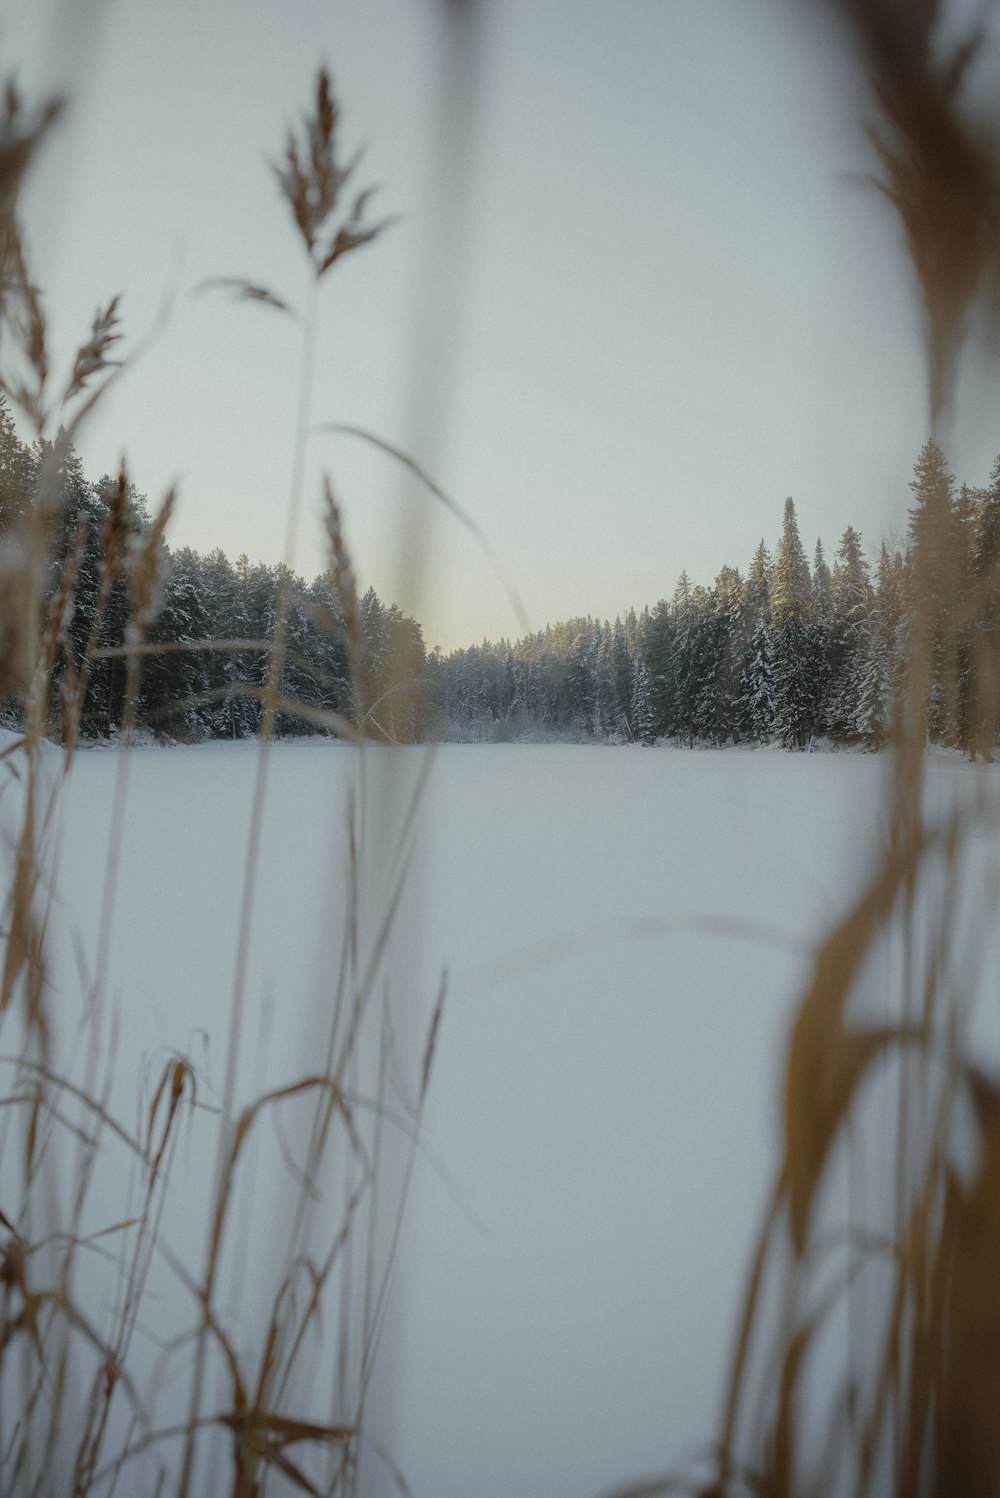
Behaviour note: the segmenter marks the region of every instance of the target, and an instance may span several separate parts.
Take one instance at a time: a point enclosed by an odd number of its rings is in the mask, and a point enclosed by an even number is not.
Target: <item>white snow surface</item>
[[[423,1132],[450,1176],[419,1162],[376,1397],[378,1433],[416,1498],[557,1498],[598,1493],[666,1471],[712,1441],[754,1234],[777,1159],[781,1070],[790,1015],[809,973],[810,951],[858,889],[881,829],[888,763],[883,757],[544,746],[445,746],[434,751],[389,970],[401,1044],[419,1056],[442,969],[448,987]],[[257,745],[132,750],[105,991],[119,1016],[111,1100],[130,1124],[141,1116],[138,1078],[146,1066],[145,1103],[170,1050],[191,1051],[220,1095]],[[275,746],[270,762],[259,888],[252,928],[237,1100],[315,1068],[315,1027],[331,989],[346,890],[345,807],[360,774],[355,750],[308,741]],[[61,803],[50,948],[58,1046],[64,1060],[95,968],[103,882],[122,750],[78,754]],[[366,839],[373,910],[426,750],[365,750]],[[200,1272],[209,1171],[196,1133],[179,1147],[163,1235],[195,1276]],[[974,768],[940,758],[928,766],[931,799],[982,783]],[[282,1190],[258,1174],[253,1236],[281,1215]],[[386,1467],[366,1464],[366,1492],[393,1491]],[[179,1290],[180,1305],[152,1308],[176,1326],[192,1311]]]

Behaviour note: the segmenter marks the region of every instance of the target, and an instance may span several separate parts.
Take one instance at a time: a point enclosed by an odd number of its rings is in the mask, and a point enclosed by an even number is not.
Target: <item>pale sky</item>
[[[819,533],[830,557],[849,522],[873,551],[885,529],[905,529],[908,478],[928,425],[917,304],[890,211],[860,179],[872,166],[841,38],[799,0],[484,0],[473,111],[460,126],[471,160],[471,194],[455,204],[461,172],[447,160],[441,209],[441,0],[0,0],[3,58],[29,90],[61,80],[75,101],[24,206],[29,240],[62,356],[85,331],[96,305],[118,291],[131,340],[149,331],[166,296],[174,298],[165,326],[80,439],[87,475],[113,470],[123,449],[152,505],[175,479],[181,499],[171,541],[276,562],[283,554],[298,370],[298,330],[267,311],[190,293],[207,276],[241,274],[300,301],[305,266],[269,167],[326,61],[342,104],[344,146],[368,142],[358,181],[382,184],[377,207],[403,217],[378,243],[336,267],[323,286],[314,420],[360,424],[412,452],[485,530],[534,627],[579,613],[606,617],[671,594],[680,569],[707,585],[726,561],[744,569],[761,535],[773,546],[791,493],[809,555]],[[470,538],[382,457],[341,438],[312,438],[297,569],[310,576],[325,565],[315,526],[322,470],[334,477],[361,580],[418,615],[428,643],[448,647],[520,631],[503,587]],[[960,478],[984,483],[1000,440],[987,380],[966,378],[948,458]],[[458,238],[460,252],[441,261],[442,238]]]

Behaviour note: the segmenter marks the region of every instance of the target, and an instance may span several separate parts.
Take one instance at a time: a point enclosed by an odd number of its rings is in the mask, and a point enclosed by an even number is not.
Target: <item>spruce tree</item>
[[[158,738],[199,739],[212,730],[212,718],[202,699],[208,688],[207,654],[200,651],[167,651],[150,655],[144,659],[141,683],[140,712]],[[149,628],[147,637],[150,644],[193,644],[208,639],[208,613],[199,558],[191,549],[185,548],[172,555],[158,613]]]
[[[866,733],[857,720],[863,678],[870,669],[868,655],[877,634],[869,639],[868,620],[872,599],[869,567],[862,551],[861,536],[852,526],[848,526],[839,543],[831,584],[833,615],[830,660],[831,685],[829,721],[832,732],[838,737],[847,737],[857,732]]]
[[[613,632],[612,648],[613,728],[631,742],[636,736],[636,726],[633,696],[632,652],[635,646],[635,616],[633,610],[630,615],[632,626],[630,631],[620,617],[616,617]]]
[[[811,628],[809,613],[811,577],[799,535],[793,500],[789,498],[785,503],[783,533],[776,553],[771,586],[773,685],[776,730],[787,747],[804,749],[817,729],[823,690],[823,673],[817,639]]]
[[[832,578],[825,558],[822,542],[818,537],[815,550],[808,622],[810,640],[809,649],[816,681],[815,731],[828,732],[831,726],[832,706],[831,662],[833,623]]]
[[[679,736],[692,745],[697,731],[697,714],[701,685],[701,677],[698,647],[696,607],[686,570],[681,574],[674,592],[671,609],[673,632],[671,656],[671,674],[673,689],[672,718],[665,731]]]
[[[810,613],[816,621],[829,622],[833,615],[832,582],[830,570],[826,562],[821,539],[817,538],[813,567]]]
[[[880,551],[876,587],[868,606],[860,640],[856,641],[856,698],[853,715],[845,729],[860,736],[869,749],[878,750],[888,741],[905,663],[905,653],[902,628],[904,613],[903,558],[883,540]]]
[[[641,629],[642,685],[646,731],[651,740],[675,733],[676,712],[675,669],[675,617],[671,606],[664,600],[659,600],[652,611],[644,610]]]
[[[770,584],[770,600],[772,615],[775,619],[791,616],[804,617],[808,609],[811,592],[811,580],[809,567],[800,538],[793,499],[789,497],[785,500],[782,536],[776,551]]]
[[[1000,455],[994,463],[986,489],[979,493],[977,510],[973,520],[970,571],[970,586],[974,600],[972,657],[971,666],[975,686],[970,739],[972,752],[990,760],[1000,731]]]
[[[650,674],[647,659],[648,640],[651,623],[651,613],[647,604],[635,620],[634,644],[632,650],[632,700],[636,737],[642,744],[651,744],[656,736],[651,697]]]
[[[770,620],[770,600],[773,563],[763,538],[756,548],[743,590],[743,610],[746,617],[746,631],[748,638],[752,635],[760,618]]]
[[[775,734],[774,674],[770,632],[766,619],[762,616],[757,621],[743,665],[740,684],[739,717],[744,735],[758,743],[767,743]]]
[[[946,467],[945,457],[937,443],[930,439],[921,450],[910,485],[915,501],[909,512],[909,628],[914,706],[931,738],[942,743],[953,740],[958,729],[955,597],[960,581],[960,548],[954,510],[954,482]]]
[[[735,743],[739,741],[740,721],[741,670],[749,640],[745,632],[744,585],[739,570],[725,565],[717,576],[713,591],[713,613],[716,633],[714,646],[716,655],[715,678],[715,708],[716,736],[720,744],[730,738]]]
[[[12,417],[5,396],[0,391],[0,528],[8,527],[26,514],[34,496],[37,480],[37,455],[18,438]]]

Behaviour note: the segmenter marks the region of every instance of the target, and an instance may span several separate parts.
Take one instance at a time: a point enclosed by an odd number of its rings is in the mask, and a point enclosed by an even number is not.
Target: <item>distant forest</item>
[[[762,539],[745,572],[724,565],[711,588],[693,584],[683,572],[670,598],[613,621],[576,617],[512,643],[505,639],[451,652],[427,652],[419,624],[371,590],[345,599],[342,565],[309,582],[269,565],[163,546],[159,607],[143,632],[146,643],[173,648],[143,657],[138,721],[160,739],[190,741],[251,738],[260,731],[271,634],[283,577],[291,598],[282,697],[303,707],[278,714],[281,736],[323,733],[322,713],[335,713],[377,740],[409,743],[436,736],[462,742],[565,740],[617,743],[768,744],[803,750],[818,739],[877,749],[885,743],[900,694],[919,602],[930,631],[925,707],[930,740],[988,756],[1000,728],[995,704],[982,700],[980,662],[1000,656],[1000,457],[985,488],[956,487],[939,446],[928,441],[915,464],[905,550],[883,542],[873,569],[852,526],[844,530],[830,566],[819,540],[809,566],[791,497],[785,501],[782,532],[772,554]],[[114,739],[122,724],[127,670],[123,656],[101,654],[130,642],[127,565],[110,584],[101,562],[108,545],[114,479],[89,481],[72,449],[61,455],[46,592],[54,616],[60,591],[72,590],[52,668],[52,732],[59,736],[59,694],[84,691],[80,731],[95,741]],[[0,402],[0,528],[30,505],[45,452],[20,443],[7,408]],[[151,525],[145,499],[130,487],[127,510],[133,541]],[[204,649],[211,641],[245,642],[242,648]],[[16,726],[18,706],[7,704],[4,721]]]
[[[915,463],[905,551],[882,541],[873,574],[858,531],[849,525],[840,539],[831,567],[818,540],[811,568],[801,541],[793,499],[785,500],[782,533],[772,555],[762,539],[745,573],[727,564],[709,588],[693,584],[683,571],[670,599],[610,622],[578,617],[522,640],[461,649],[436,664],[435,698],[445,738],[493,740],[550,734],[617,742],[672,741],[690,746],[775,743],[800,751],[819,739],[878,750],[888,738],[919,619],[927,678],[923,692],[929,740],[989,758],[998,733],[996,664],[1000,659],[1000,457],[985,488],[956,487],[941,449],[930,440]]]

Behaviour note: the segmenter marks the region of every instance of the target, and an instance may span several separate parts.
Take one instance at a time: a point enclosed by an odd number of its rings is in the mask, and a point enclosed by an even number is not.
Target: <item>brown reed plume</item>
[[[356,711],[352,721],[296,703],[284,691],[294,553],[302,500],[302,477],[312,392],[319,287],[336,262],[375,240],[391,221],[365,222],[371,189],[359,192],[344,212],[341,199],[362,154],[343,162],[339,153],[339,112],[327,72],[319,70],[312,114],[306,115],[300,140],[290,131],[277,180],[300,237],[310,271],[307,304],[300,315],[289,299],[256,282],[231,277],[212,282],[245,300],[297,317],[302,329],[302,350],[286,541],[263,697],[263,718],[238,934],[214,1191],[207,1224],[205,1264],[199,1280],[174,1265],[196,1300],[200,1318],[191,1359],[190,1397],[178,1486],[181,1496],[197,1491],[199,1442],[210,1424],[223,1424],[235,1437],[233,1494],[245,1498],[258,1494],[270,1473],[277,1472],[303,1492],[356,1493],[372,1368],[382,1330],[432,1053],[428,1050],[418,1096],[401,1107],[388,1107],[388,1059],[394,1048],[382,973],[409,865],[404,844],[425,779],[421,776],[406,814],[386,902],[368,939],[363,939],[365,775],[348,814],[349,888],[327,1036],[311,1037],[311,1050],[325,1059],[322,1070],[262,1094],[237,1115],[234,1106],[247,988],[247,959],[257,891],[269,758],[279,712],[295,712],[356,741],[363,754],[364,717]],[[227,1254],[231,1254],[233,1201],[248,1142],[264,1118],[278,1118],[292,1107],[311,1109],[297,1205],[288,1227],[287,1251],[262,1343],[243,1358],[223,1326],[218,1301]],[[355,684],[362,653],[362,624],[356,582],[332,485],[324,481],[323,510],[330,550],[329,579],[338,616],[320,621],[345,638]],[[309,1342],[334,1294],[340,1299],[329,1399],[340,1416],[329,1421],[305,1420],[291,1403]],[[383,1202],[387,1128],[404,1133],[407,1157],[387,1221]],[[220,1353],[231,1405],[222,1416],[204,1416],[211,1363]],[[341,1200],[340,1213],[316,1210],[332,1165]],[[321,1490],[292,1447],[301,1445],[325,1473]]]
[[[996,803],[983,792],[934,816],[924,793],[924,765],[931,682],[943,673],[948,707],[965,712],[967,752],[990,760],[1000,724],[1000,653],[995,623],[1000,576],[996,554],[964,560],[950,513],[944,512],[917,536],[909,558],[908,655],[904,690],[894,726],[891,816],[879,859],[850,910],[815,953],[812,977],[794,1020],[785,1070],[782,1161],[753,1259],[711,1476],[696,1484],[679,1475],[630,1490],[632,1496],[696,1490],[711,1498],[750,1493],[782,1498],[815,1493],[930,1498],[986,1498],[1000,1487],[1000,1279],[1000,1083],[984,1073],[970,1049],[970,1020],[986,975],[985,943],[996,922],[989,885],[969,886],[975,843],[1000,831]],[[954,405],[961,354],[975,308],[996,325],[1000,258],[1000,141],[995,122],[974,117],[964,86],[986,39],[978,27],[949,48],[941,38],[948,16],[942,0],[828,0],[853,37],[856,63],[870,84],[878,115],[868,130],[882,169],[874,181],[899,217],[922,305],[931,429],[936,434]],[[849,1193],[846,1222],[836,1169],[884,1183],[881,1213],[864,1215]],[[973,1169],[959,1162],[970,1121],[975,1141]],[[899,974],[889,991],[872,984],[880,969]],[[889,950],[892,966],[874,965]]]
[[[12,1493],[85,1493],[130,1481],[139,1453],[152,1455],[172,1433],[158,1429],[128,1367],[154,1258],[165,1257],[191,1301],[196,1327],[181,1343],[191,1392],[189,1417],[181,1428],[180,1492],[197,1482],[196,1443],[211,1428],[233,1445],[233,1494],[256,1495],[270,1472],[303,1491],[316,1492],[317,1453],[329,1456],[325,1490],[350,1494],[356,1485],[364,1408],[398,1233],[378,1256],[375,1196],[388,1129],[402,1130],[412,1164],[431,1051],[411,1111],[387,1107],[389,1033],[382,1017],[374,1092],[367,1093],[359,1053],[382,995],[382,967],[401,893],[405,859],[367,946],[360,937],[362,862],[359,804],[350,812],[351,890],[344,915],[343,958],[331,1007],[325,1071],[267,1091],[235,1115],[233,1101],[264,792],[259,780],[252,817],[227,1069],[219,1120],[219,1169],[214,1198],[206,1204],[207,1261],[201,1280],[172,1259],[161,1232],[179,1120],[200,1107],[198,1070],[184,1054],[170,1060],[152,1093],[144,1131],[128,1130],[107,1106],[114,1049],[102,1027],[129,760],[120,757],[94,972],[83,997],[83,1080],[56,1069],[47,1004],[46,934],[51,900],[49,843],[64,774],[53,785],[47,775],[46,735],[61,737],[67,771],[85,718],[89,683],[96,663],[125,659],[124,741],[134,737],[143,663],[166,576],[164,535],[175,502],[171,491],[151,524],[137,527],[125,463],[108,493],[99,537],[96,607],[86,640],[74,646],[70,627],[89,521],[77,523],[52,583],[56,532],[64,519],[63,469],[76,433],[122,369],[118,297],[99,308],[61,389],[53,381],[44,306],[13,209],[33,151],[59,112],[55,105],[30,116],[10,90],[0,133],[0,205],[4,210],[0,387],[35,432],[41,457],[32,502],[0,542],[0,601],[4,603],[0,689],[18,700],[24,724],[21,819],[4,913],[5,946],[0,1011],[20,1017],[20,1044],[0,1060],[9,1073],[0,1111],[0,1150],[24,1149],[21,1194],[0,1203],[0,1387],[18,1392],[18,1408],[0,1410],[0,1485]],[[291,1170],[301,1189],[284,1267],[261,1345],[241,1353],[222,1323],[215,1292],[232,1233],[232,1206],[248,1142],[262,1119],[311,1104],[313,1118],[307,1170]],[[338,216],[343,191],[357,163],[341,164],[336,145],[337,110],[326,74],[321,72],[303,147],[291,136],[279,179],[306,245],[313,289],[339,259],[374,240],[388,222],[366,223],[367,192]],[[342,1423],[303,1419],[292,1404],[295,1379],[335,1293],[343,1300],[334,1396],[346,1413]],[[81,1306],[76,1287],[81,1256],[106,1252],[102,1240],[120,1239],[119,1284],[109,1332],[100,1334]],[[99,1168],[118,1150],[134,1175],[135,1212],[90,1234],[81,1232]],[[352,655],[360,654],[361,628],[356,586],[337,505],[327,485],[327,518],[335,594]],[[303,322],[303,365],[289,523],[289,554],[297,521],[315,334],[315,300]],[[263,699],[265,749],[279,711],[298,709],[282,692],[288,597],[279,608]],[[122,648],[101,645],[103,620],[118,587],[125,585],[131,610]],[[206,1410],[210,1355],[220,1355],[232,1394],[227,1408]],[[347,1183],[342,1216],[314,1212],[334,1156],[333,1180]],[[55,1188],[54,1164],[70,1148],[77,1152],[67,1190]],[[274,295],[238,282],[241,296],[285,307]],[[324,713],[323,726],[352,737],[355,725]],[[119,1447],[110,1443],[124,1416],[128,1434]]]

